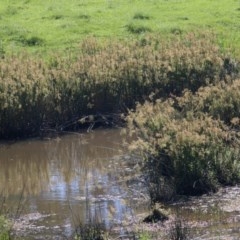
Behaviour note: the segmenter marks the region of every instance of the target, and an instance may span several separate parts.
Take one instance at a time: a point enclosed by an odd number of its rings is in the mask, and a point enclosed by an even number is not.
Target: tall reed
[[[125,112],[127,108],[134,108],[136,100],[141,102],[152,92],[157,90],[159,97],[166,98],[171,94],[180,95],[183,89],[187,88],[196,91],[199,87],[225,79],[229,76],[234,78],[238,73],[237,63],[221,52],[214,42],[214,36],[208,33],[200,34],[191,33],[183,37],[178,36],[170,41],[162,40],[157,36],[150,35],[139,40],[106,42],[102,43],[93,38],[89,38],[82,42],[79,48],[79,52],[75,52],[73,57],[63,56],[50,56],[48,61],[25,54],[14,56],[6,56],[0,60],[0,139],[12,138],[37,135],[45,123],[51,128],[64,131],[66,124],[70,122],[79,124],[78,119],[88,114]]]
[[[207,111],[215,108],[214,114],[218,109],[219,94],[211,95],[205,93],[207,97],[202,99],[198,94],[205,92],[202,89],[195,93],[186,92],[184,96],[165,100],[157,100],[153,102],[146,101],[144,104],[138,104],[135,111],[131,111],[127,118],[127,130],[128,134],[136,136],[136,140],[130,144],[130,149],[134,151],[141,152],[144,160],[144,166],[143,170],[146,175],[148,180],[150,197],[153,202],[160,201],[168,201],[175,197],[176,194],[181,194],[194,195],[217,190],[221,184],[235,184],[240,181],[239,146],[240,148],[239,118],[235,117],[231,122],[235,121],[235,128],[232,127],[232,123],[228,125],[212,114],[212,111]],[[205,91],[218,93],[223,92],[220,84],[212,87],[206,87]],[[233,90],[237,85],[237,80],[227,87]],[[233,92],[232,99],[237,101],[237,88]],[[219,97],[223,99],[231,93],[227,91]],[[223,105],[223,112],[229,108]],[[239,112],[234,115],[239,117]],[[233,105],[232,110],[236,110]]]

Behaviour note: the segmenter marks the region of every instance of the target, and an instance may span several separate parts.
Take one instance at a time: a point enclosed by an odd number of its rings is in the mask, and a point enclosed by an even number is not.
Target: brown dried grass
[[[127,108],[133,108],[136,101],[143,102],[150,93],[157,90],[157,97],[167,98],[171,94],[180,95],[185,87],[195,92],[199,87],[215,83],[237,73],[235,61],[229,60],[228,56],[222,53],[214,43],[214,36],[208,33],[202,34],[189,34],[183,37],[177,37],[171,41],[165,41],[156,36],[149,36],[139,40],[129,41],[117,41],[105,43],[101,43],[94,38],[90,38],[83,41],[79,49],[79,53],[75,53],[73,57],[51,56],[47,61],[24,54],[16,56],[10,56],[0,59],[0,138],[12,138],[33,135],[37,135],[44,122],[48,122],[53,129],[63,129],[65,123],[88,114],[125,112]]]

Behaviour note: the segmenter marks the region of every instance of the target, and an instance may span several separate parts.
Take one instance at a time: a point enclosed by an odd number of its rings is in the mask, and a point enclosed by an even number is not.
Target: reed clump
[[[104,236],[105,231],[106,233],[105,227],[98,223],[90,223],[88,224],[79,224],[79,226],[75,230],[75,234],[74,239],[79,240],[107,240],[108,238]]]
[[[216,191],[221,184],[231,185],[240,181],[239,147],[240,143],[239,124],[239,80],[236,80],[229,84],[222,83],[212,86],[207,86],[194,93],[188,90],[185,93],[182,97],[171,97],[166,100],[146,101],[143,105],[138,104],[135,111],[131,111],[127,117],[128,129],[128,134],[137,136],[137,140],[132,143],[130,147],[133,151],[141,151],[145,162],[143,169],[148,178],[150,198],[153,202],[170,200],[179,194],[196,195],[212,191]],[[233,111],[232,115],[226,117],[225,114],[229,111]],[[218,106],[222,103],[222,109]],[[236,127],[232,127],[234,121]]]
[[[182,97],[178,98],[176,102],[178,104],[177,106],[182,113],[190,111],[199,112],[204,112],[209,114],[215,119],[219,119],[223,121],[228,125],[230,125],[235,128],[239,126],[240,108],[240,79],[236,79],[230,82],[220,82],[216,85],[210,85],[205,87],[201,87],[194,95],[190,90],[185,90]]]
[[[176,36],[171,41],[162,40],[157,36],[150,35],[138,40],[126,41],[100,42],[93,38],[86,39],[79,47],[79,52],[75,52],[72,56],[68,55],[62,56],[55,55],[48,58],[48,60],[34,57],[24,54],[13,56],[3,56],[0,60],[0,139],[33,136],[38,135],[41,128],[46,125],[50,128],[58,130],[64,130],[78,127],[79,123],[78,119],[89,114],[126,112],[126,108],[134,108],[136,101],[143,102],[149,94],[157,89],[157,97],[166,98],[171,94],[180,95],[185,88],[191,89],[194,93],[200,87],[210,84],[215,84],[221,80],[231,79],[238,75],[238,68],[236,60],[232,60],[215,45],[214,35],[207,33],[192,33],[184,36]]]

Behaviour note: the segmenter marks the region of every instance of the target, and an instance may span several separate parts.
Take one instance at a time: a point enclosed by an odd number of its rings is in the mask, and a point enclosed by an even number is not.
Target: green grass
[[[10,225],[7,219],[2,215],[0,215],[0,240],[10,240]]]
[[[220,44],[224,47],[232,45],[237,49],[240,45],[240,23],[239,19],[240,15],[240,2],[236,0],[168,0],[73,0],[69,1],[61,0],[56,1],[30,0],[10,0],[1,2],[0,9],[0,49],[9,52],[14,52],[24,49],[33,52],[37,51],[44,52],[51,50],[56,51],[62,51],[78,47],[79,42],[88,35],[93,35],[99,38],[118,38],[135,37],[146,32],[156,32],[166,36],[182,32],[203,29],[209,29],[218,32]]]

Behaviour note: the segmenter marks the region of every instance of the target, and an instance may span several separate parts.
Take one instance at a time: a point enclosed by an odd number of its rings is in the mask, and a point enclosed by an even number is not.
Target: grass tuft
[[[44,39],[41,38],[37,36],[32,36],[28,37],[25,35],[20,35],[18,39],[18,42],[22,44],[24,46],[32,47],[36,46],[40,46],[44,45],[45,42]]]
[[[51,15],[51,19],[57,20],[65,18],[63,17],[65,16],[60,14],[56,14],[52,16]]]
[[[184,32],[179,28],[172,28],[171,30],[170,28],[170,33],[177,35],[180,35]]]
[[[131,23],[127,25],[126,26],[127,31],[133,34],[139,34],[143,33],[150,32],[152,31],[150,27],[140,24],[135,23]]]
[[[12,6],[8,6],[5,13],[6,13],[6,14],[11,16],[12,15],[16,15],[18,13],[18,9],[16,7]]]
[[[2,215],[0,215],[0,240],[9,240],[11,239],[10,232],[10,225],[7,219]]]
[[[80,19],[88,20],[92,17],[89,15],[85,14],[81,14],[77,17]]]
[[[106,238],[104,236],[104,232],[106,231],[104,227],[99,223],[94,223],[90,222],[92,223],[80,224],[79,224],[77,228],[75,230],[75,234],[74,239],[77,240],[106,240]]]
[[[146,14],[139,12],[138,12],[134,14],[133,19],[145,20],[149,20],[150,18],[150,16]]]
[[[190,232],[188,227],[184,221],[185,220],[181,219],[179,217],[171,224],[169,232],[169,240],[190,240]]]

